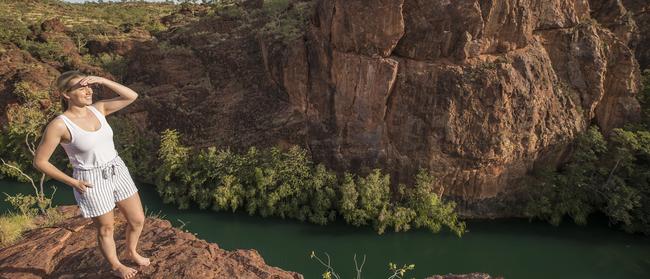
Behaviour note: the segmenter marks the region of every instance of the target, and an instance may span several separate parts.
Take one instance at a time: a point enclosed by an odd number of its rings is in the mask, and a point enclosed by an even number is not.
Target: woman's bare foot
[[[132,278],[136,275],[137,271],[137,270],[134,269],[124,265],[120,264],[121,265],[115,268],[112,268],[111,273],[116,276],[120,278],[127,279]]]
[[[149,258],[143,257],[136,252],[128,252],[127,254],[129,258],[136,262],[138,265],[143,266],[147,266],[151,263],[150,262]]]

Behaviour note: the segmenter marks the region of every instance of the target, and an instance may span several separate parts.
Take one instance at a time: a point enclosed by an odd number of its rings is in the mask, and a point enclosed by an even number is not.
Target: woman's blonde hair
[[[68,104],[64,97],[62,93],[67,91],[72,87],[69,83],[71,79],[78,77],[86,77],[87,75],[77,70],[70,70],[72,71],[67,71],[63,73],[56,79],[55,83],[56,89],[59,93],[61,97],[60,98],[61,104],[64,111],[68,109]]]

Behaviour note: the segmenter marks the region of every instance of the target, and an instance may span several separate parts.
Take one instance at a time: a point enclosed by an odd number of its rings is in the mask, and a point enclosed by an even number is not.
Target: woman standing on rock
[[[60,75],[56,81],[56,86],[61,95],[65,111],[48,124],[34,157],[33,163],[36,168],[51,177],[73,187],[75,200],[79,206],[83,217],[92,219],[97,229],[98,245],[103,255],[110,263],[113,275],[123,278],[133,278],[138,271],[125,265],[118,260],[114,238],[114,219],[113,210],[116,205],[123,214],[128,223],[126,231],[126,255],[140,266],[150,265],[150,261],[136,252],[137,243],[142,230],[145,218],[138,191],[126,166],[114,148],[113,131],[104,117],[127,106],[137,98],[138,94],[129,88],[120,84],[101,77],[86,75],[78,71],[69,71]],[[49,159],[58,144],[62,145],[73,167],[73,177],[69,176],[50,163]],[[117,93],[119,97],[92,103],[93,85],[102,85]]]

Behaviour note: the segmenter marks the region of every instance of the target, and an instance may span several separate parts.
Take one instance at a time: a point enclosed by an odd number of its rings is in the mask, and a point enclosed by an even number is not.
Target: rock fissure
[[[572,25],[574,26],[560,27],[552,27],[542,28],[534,29],[533,32],[542,32],[547,31],[564,30],[573,29],[577,27],[577,25]]]

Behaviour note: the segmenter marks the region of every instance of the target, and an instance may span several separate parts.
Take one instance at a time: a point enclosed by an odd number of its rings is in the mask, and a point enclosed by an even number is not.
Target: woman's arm
[[[85,192],[85,187],[92,187],[92,185],[83,181],[81,181],[69,176],[57,168],[48,161],[59,143],[66,128],[64,123],[60,120],[55,119],[49,123],[34,154],[33,165],[36,169],[53,178],[75,188],[81,192]]]
[[[111,99],[103,100],[95,102],[94,105],[97,109],[105,115],[108,115],[117,111],[125,107],[130,104],[137,99],[138,95],[136,92],[129,88],[116,82],[109,80],[105,78],[94,76],[89,76],[84,78],[79,81],[80,85],[84,86],[92,84],[99,84],[105,86],[119,95],[120,96]]]

